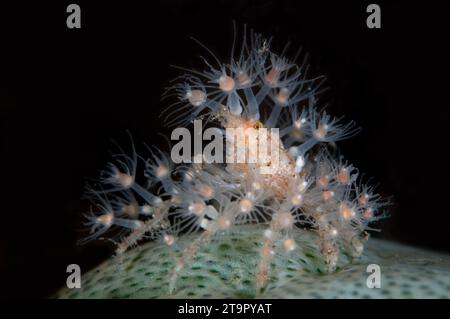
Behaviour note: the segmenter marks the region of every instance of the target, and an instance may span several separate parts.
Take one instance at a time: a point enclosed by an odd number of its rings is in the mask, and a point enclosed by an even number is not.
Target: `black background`
[[[393,195],[394,204],[390,210],[391,218],[381,223],[382,233],[377,236],[442,252],[450,252],[448,131],[449,127],[448,79],[449,73],[448,26],[449,4],[443,1],[410,3],[406,1],[376,1],[382,8],[382,29],[372,31],[366,27],[366,7],[370,2],[279,0],[247,1],[166,1],[145,2],[73,1],[82,7],[82,28],[69,30],[66,26],[66,7],[70,2],[0,5],[0,43],[1,197],[0,265],[1,297],[47,297],[65,283],[67,264],[76,263],[86,270],[107,257],[111,252],[108,246],[96,244],[80,248],[74,244],[80,235],[80,217],[87,204],[80,200],[86,179],[95,176],[109,158],[110,138],[127,144],[126,128],[130,130],[136,143],[166,144],[157,132],[168,133],[158,116],[165,104],[160,102],[161,91],[178,72],[168,65],[200,66],[199,55],[206,53],[188,38],[193,35],[222,57],[228,56],[233,33],[232,20],[241,28],[244,23],[259,32],[275,37],[274,49],[281,49],[288,40],[309,52],[313,74],[326,74],[330,88],[326,95],[330,112],[356,121],[364,129],[357,137],[339,144],[342,151],[360,170],[380,183],[379,190],[385,196]]]

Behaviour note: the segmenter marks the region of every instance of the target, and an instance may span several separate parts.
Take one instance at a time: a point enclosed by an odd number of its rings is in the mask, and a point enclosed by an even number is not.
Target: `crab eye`
[[[258,121],[253,125],[254,130],[255,129],[259,129],[264,127],[264,124],[262,122]]]

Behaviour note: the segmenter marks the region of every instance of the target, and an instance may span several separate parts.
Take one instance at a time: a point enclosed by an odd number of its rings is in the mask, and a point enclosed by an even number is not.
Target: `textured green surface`
[[[370,239],[362,257],[351,262],[345,255],[341,255],[341,263],[336,273],[330,274],[323,273],[326,268],[314,244],[314,235],[308,231],[297,231],[295,238],[300,247],[296,252],[288,255],[279,248],[273,259],[270,282],[263,294],[256,297],[255,282],[262,230],[257,226],[239,226],[239,232],[224,236],[204,247],[189,266],[181,272],[173,295],[168,295],[168,278],[173,268],[177,253],[165,246],[157,243],[147,243],[127,253],[121,263],[116,259],[111,259],[82,276],[82,289],[63,289],[58,293],[57,298],[251,298],[255,297],[266,298],[450,298],[450,257],[380,240]],[[366,269],[368,264],[378,264],[381,268],[381,289],[369,289],[366,285],[367,274]],[[194,239],[192,235],[184,237],[182,243],[190,243]]]

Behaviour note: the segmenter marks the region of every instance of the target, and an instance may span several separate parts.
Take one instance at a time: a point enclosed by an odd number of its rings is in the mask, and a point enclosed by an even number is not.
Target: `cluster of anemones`
[[[113,234],[107,238],[118,246],[116,251],[119,256],[143,238],[157,239],[179,252],[170,280],[170,291],[175,288],[178,276],[202,246],[214,239],[219,239],[233,228],[245,223],[258,223],[266,225],[262,235],[261,255],[256,277],[257,289],[266,286],[270,272],[270,261],[279,246],[289,254],[300,248],[291,234],[295,227],[306,227],[318,233],[318,246],[330,272],[335,271],[340,249],[355,257],[362,253],[370,223],[381,217],[380,208],[386,204],[373,189],[358,180],[358,170],[331,152],[328,144],[353,136],[356,132],[353,122],[342,124],[341,119],[332,117],[317,107],[323,77],[309,78],[305,61],[300,65],[270,50],[270,39],[264,39],[258,34],[244,32],[245,36],[239,48],[234,45],[229,63],[221,63],[213,54],[214,63],[206,62],[207,69],[202,72],[180,68],[186,71],[166,93],[166,97],[176,96],[179,100],[170,106],[164,116],[170,125],[188,125],[197,118],[207,119],[207,123],[217,123],[223,128],[279,128],[279,135],[267,137],[279,139],[279,160],[272,174],[261,174],[261,163],[208,163],[175,165],[167,155],[155,148],[150,149],[150,155],[147,159],[137,155],[133,144],[130,153],[121,149],[101,175],[98,187],[89,191],[95,203],[96,210],[86,215],[92,232],[84,241],[105,237],[107,232]],[[199,238],[186,247],[179,247],[176,239],[183,234],[197,232]],[[138,166],[142,166],[143,176],[137,177]]]

